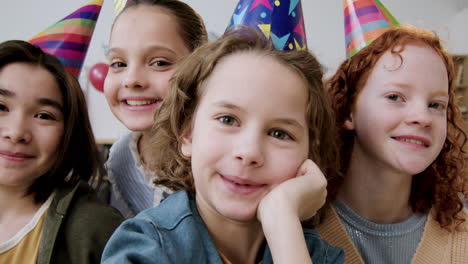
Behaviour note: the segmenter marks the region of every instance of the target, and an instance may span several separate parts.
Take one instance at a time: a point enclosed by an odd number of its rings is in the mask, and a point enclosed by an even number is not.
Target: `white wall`
[[[435,30],[447,41],[446,45],[453,54],[468,54],[468,0],[381,0],[400,22],[404,24],[408,23]],[[302,4],[309,48],[329,70],[327,75],[331,74],[345,57],[343,26],[343,13],[342,0],[302,0]],[[0,41],[11,39],[21,39],[26,40],[75,10],[87,3],[90,0],[15,0],[3,2],[0,8]],[[87,96],[92,125],[97,139],[101,141],[112,141],[127,130],[115,119],[108,107],[103,94],[95,90],[87,80],[88,69],[96,63],[105,61],[104,55],[111,25],[114,15],[112,0],[105,0],[80,78],[80,81]],[[185,0],[203,17],[209,31],[219,35],[223,32],[230,18],[238,0]]]

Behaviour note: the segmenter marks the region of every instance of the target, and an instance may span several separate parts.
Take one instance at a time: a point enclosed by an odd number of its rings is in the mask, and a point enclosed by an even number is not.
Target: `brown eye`
[[[49,114],[45,113],[39,113],[34,116],[37,118],[47,120],[55,120],[55,117]]]
[[[126,67],[126,64],[122,62],[113,62],[115,63],[111,63],[110,66],[112,68],[117,68]]]

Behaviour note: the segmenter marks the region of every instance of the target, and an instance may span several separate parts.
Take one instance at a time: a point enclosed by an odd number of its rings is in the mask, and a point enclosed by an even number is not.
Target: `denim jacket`
[[[101,263],[164,263],[222,263],[221,259],[204,223],[199,214],[195,203],[194,196],[185,191],[181,191],[170,196],[158,206],[141,212],[134,218],[127,220],[114,232],[104,250]],[[342,249],[333,247],[319,237],[318,233],[310,229],[304,229],[304,235],[314,264],[327,263],[342,263],[345,258]],[[262,261],[265,264],[273,263],[271,253],[267,244]]]

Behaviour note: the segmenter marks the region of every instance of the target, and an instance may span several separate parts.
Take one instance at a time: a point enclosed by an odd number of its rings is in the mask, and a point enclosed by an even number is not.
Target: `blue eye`
[[[274,129],[275,130],[271,130],[268,134],[273,137],[282,140],[289,140],[293,138],[286,132],[282,130]]]
[[[217,120],[218,120],[222,123],[226,125],[231,126],[235,125],[237,122],[234,117],[228,116],[220,116],[222,117],[218,117]]]

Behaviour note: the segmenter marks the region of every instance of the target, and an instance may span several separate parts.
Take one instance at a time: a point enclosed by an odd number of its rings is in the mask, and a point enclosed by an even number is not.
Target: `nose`
[[[30,143],[32,136],[31,131],[28,127],[27,123],[23,117],[18,117],[12,116],[2,124],[1,129],[1,137],[14,143]]]
[[[123,82],[123,84],[125,88],[146,88],[148,84],[148,79],[147,79],[144,67],[139,67],[135,65],[129,65],[128,67],[127,65],[126,73]]]
[[[428,127],[431,125],[432,121],[432,117],[429,109],[426,103],[421,103],[417,104],[414,104],[411,108],[407,113],[407,123],[410,124],[419,125],[424,127]]]
[[[238,140],[233,141],[234,145],[234,156],[236,160],[241,162],[243,166],[249,166],[258,167],[263,165],[264,161],[264,156],[263,143],[261,137],[256,135],[256,133],[248,132],[242,134]]]

